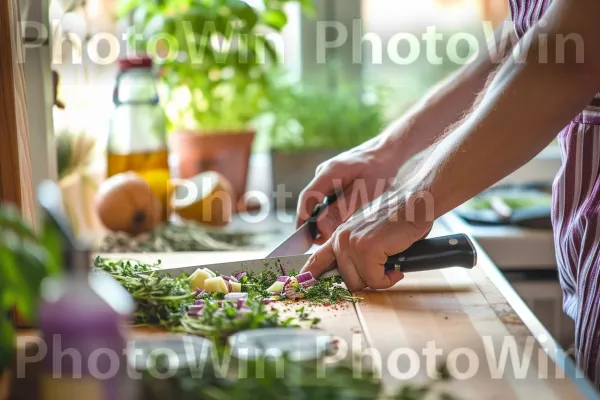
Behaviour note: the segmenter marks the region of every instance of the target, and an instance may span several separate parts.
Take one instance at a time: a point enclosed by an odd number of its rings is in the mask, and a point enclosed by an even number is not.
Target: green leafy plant
[[[279,101],[273,107],[274,122],[270,130],[271,147],[278,150],[287,151],[306,149],[326,149],[345,150],[362,143],[378,134],[384,126],[386,121],[382,104],[382,94],[377,91],[366,91],[359,94],[357,88],[345,82],[334,90],[324,86],[312,86],[308,85],[290,86],[279,89],[283,93],[278,96]]]
[[[240,0],[120,0],[119,16],[129,16],[132,23],[131,37],[141,36],[141,40],[131,40],[134,50],[148,52],[161,67],[162,80],[166,87],[166,109],[171,129],[191,130],[210,133],[231,132],[247,129],[252,120],[266,108],[269,102],[269,73],[278,68],[279,56],[270,34],[281,32],[288,20],[284,10],[285,5],[293,2],[300,3],[306,11],[311,11],[311,0],[267,0],[252,2]]]
[[[306,399],[359,400],[391,399],[400,400],[423,400],[427,399],[456,400],[456,398],[437,389],[438,384],[452,379],[443,365],[439,368],[439,379],[423,384],[403,383],[396,393],[386,396],[383,392],[382,382],[371,369],[367,369],[357,376],[356,371],[346,363],[326,364],[295,362],[284,355],[278,358],[270,357],[244,361],[244,374],[240,375],[234,365],[223,377],[208,368],[200,375],[191,368],[183,367],[177,370],[175,374],[168,379],[156,379],[149,373],[143,373],[142,387],[144,398],[155,400],[169,398],[176,398],[180,400],[261,399],[302,400]],[[166,357],[156,357],[153,361],[153,370],[167,370],[169,365]],[[229,356],[226,348],[218,348],[218,359],[225,359]]]
[[[58,271],[59,263],[60,241],[54,230],[45,225],[40,233],[36,233],[22,218],[18,210],[11,206],[0,206],[0,373],[11,365],[15,347],[15,334],[13,322],[11,316],[16,309],[20,316],[30,322],[35,320],[36,310],[39,301],[41,281],[47,276]]]

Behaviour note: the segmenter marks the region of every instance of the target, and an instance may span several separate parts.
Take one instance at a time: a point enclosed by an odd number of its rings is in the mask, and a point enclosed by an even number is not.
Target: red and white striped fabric
[[[565,312],[576,321],[576,338],[577,362],[596,386],[600,388],[600,359],[599,355],[600,339],[600,188],[600,107],[590,105],[569,124],[558,136],[560,144],[563,164],[554,182],[553,221],[555,242],[559,272],[564,295],[563,305]],[[516,32],[520,37],[540,19],[552,0],[510,0],[511,9]],[[600,104],[595,98],[592,104]]]

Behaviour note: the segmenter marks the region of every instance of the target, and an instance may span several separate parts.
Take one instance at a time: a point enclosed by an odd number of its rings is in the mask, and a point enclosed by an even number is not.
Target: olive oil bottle
[[[119,61],[119,69],[113,93],[114,113],[111,121],[107,147],[107,177],[130,171],[136,172],[148,181],[163,204],[163,212],[167,210],[166,198],[167,188],[170,176],[169,171],[168,151],[166,135],[166,119],[165,114],[159,103],[159,99],[152,59],[145,57],[129,57]]]

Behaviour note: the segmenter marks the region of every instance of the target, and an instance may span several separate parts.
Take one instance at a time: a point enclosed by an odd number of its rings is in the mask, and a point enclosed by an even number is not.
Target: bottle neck
[[[151,68],[134,68],[132,69],[121,70],[117,76],[115,86],[113,93],[113,103],[117,106],[128,104],[133,105],[139,104],[142,105],[159,105],[158,93],[156,85],[156,80],[153,72]]]

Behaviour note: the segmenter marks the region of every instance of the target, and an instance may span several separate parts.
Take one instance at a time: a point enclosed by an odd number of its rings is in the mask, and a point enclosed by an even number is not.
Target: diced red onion
[[[195,293],[196,297],[200,295],[205,293],[206,292],[202,289],[198,288],[196,288]]]
[[[222,278],[227,282],[234,282],[239,283],[237,279],[234,277],[227,275],[221,275],[221,279]]]
[[[201,299],[197,300],[195,300],[195,305],[200,306],[204,306],[205,304],[205,300]]]
[[[278,277],[277,281],[280,282],[286,282],[291,278],[288,276],[281,276],[279,277]]]
[[[237,274],[236,273],[235,277],[238,281],[247,276],[247,272],[241,272]]]
[[[311,272],[307,272],[305,273],[299,274],[296,278],[298,282],[302,287],[302,288],[307,289],[311,287],[316,284],[316,281],[313,276]]]
[[[233,301],[237,301],[240,299],[245,299],[248,297],[248,293],[239,292],[235,292],[233,293],[229,293],[225,295],[224,299],[226,300]]]
[[[197,313],[201,312],[204,308],[204,305],[193,305],[189,307],[188,312],[193,313]]]
[[[302,293],[297,290],[301,287],[296,278],[290,278],[284,285],[284,287],[282,293],[286,298],[294,300],[299,299],[304,297]]]
[[[290,278],[284,283],[282,293],[285,293],[288,289],[289,287],[298,286],[298,281],[294,278]]]
[[[238,310],[243,309],[241,308],[246,307],[246,300],[245,298],[241,298],[237,300],[237,306]]]
[[[224,280],[224,281],[226,284],[228,291],[228,293],[231,293],[232,291],[232,286],[230,281],[228,280]]]
[[[273,302],[281,300],[281,297],[279,296],[270,296],[272,297],[262,299],[262,303],[265,304],[269,304]]]
[[[191,317],[192,317],[196,318],[201,316],[201,312],[194,312],[188,311],[187,315]]]
[[[301,285],[303,289],[307,289],[315,285],[316,283],[316,281],[313,277],[313,279],[305,281],[299,284]]]
[[[313,276],[311,272],[307,272],[299,274],[295,277],[299,283],[313,279]]]

